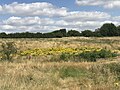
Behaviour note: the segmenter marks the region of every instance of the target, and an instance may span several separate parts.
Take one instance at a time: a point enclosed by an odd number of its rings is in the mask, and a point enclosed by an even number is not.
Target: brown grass
[[[113,63],[120,63],[119,61],[119,57],[117,58],[104,60],[100,60],[97,62],[41,62],[38,60],[43,60],[47,58],[44,58],[40,57],[35,59],[27,60],[26,57],[18,57],[12,63],[8,62],[0,62],[0,90],[120,90],[120,82],[117,78],[118,74],[117,76],[114,72],[111,72],[109,68],[105,68],[104,66]],[[69,37],[69,38],[49,39],[1,39],[0,42],[10,41],[14,41],[19,49],[20,50],[25,50],[29,48],[41,48],[60,47],[79,47],[83,46],[100,47],[105,47],[114,50],[118,50],[120,47],[120,37],[116,37],[108,38],[110,37],[102,38],[95,38],[75,37]],[[67,70],[68,74],[63,70]],[[77,74],[80,76],[76,77],[76,75]],[[81,70],[86,70],[86,72],[85,72]],[[70,72],[70,77],[69,75],[67,76]],[[74,73],[74,69],[76,70]],[[75,72],[78,71],[79,73]]]
[[[27,63],[8,63],[6,62],[0,63],[0,90],[115,90],[115,88],[119,88],[118,86],[114,86],[114,83],[118,83],[116,81],[115,75],[108,70],[107,73],[108,77],[105,76],[100,72],[102,68],[103,64],[95,63],[86,63],[88,62],[78,63],[69,62],[63,63],[65,62],[59,63],[55,62],[43,63],[37,63],[28,61]],[[77,69],[82,68],[89,70],[91,67],[96,70],[95,75],[90,78],[91,77],[80,77],[74,78],[76,77],[71,77],[61,78],[60,75],[60,71],[62,67],[66,67],[79,68]],[[106,79],[106,83],[105,81]]]

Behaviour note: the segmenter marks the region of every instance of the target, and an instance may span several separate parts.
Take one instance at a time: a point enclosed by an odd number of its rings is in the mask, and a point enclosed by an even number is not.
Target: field
[[[6,60],[1,60],[0,65],[0,90],[120,90],[120,55],[119,57],[120,51],[120,37],[105,37],[101,38],[91,37],[66,37],[62,38],[55,38],[27,39],[24,38],[20,39],[0,39],[1,44],[4,42],[14,42],[19,52],[15,54],[13,58],[12,62],[10,62]]]

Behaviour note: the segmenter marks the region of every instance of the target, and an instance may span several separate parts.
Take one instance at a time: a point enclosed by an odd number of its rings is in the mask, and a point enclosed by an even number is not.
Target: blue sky
[[[4,32],[8,33],[15,32],[27,32],[25,31],[34,32],[48,32],[59,29],[64,28],[65,28],[68,30],[74,29],[80,31],[88,29],[93,30],[100,27],[102,24],[107,23],[113,23],[117,26],[120,25],[120,11],[119,13],[120,5],[120,1],[118,0],[1,0],[0,3],[0,32]]]

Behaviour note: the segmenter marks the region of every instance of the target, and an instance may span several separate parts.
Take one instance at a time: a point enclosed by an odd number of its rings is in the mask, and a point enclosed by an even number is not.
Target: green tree
[[[71,30],[67,32],[67,36],[80,36],[80,32],[75,30]]]
[[[94,36],[94,32],[93,32],[90,30],[84,30],[86,31],[82,31],[82,35],[86,37],[89,37]]]
[[[120,26],[117,27],[118,33],[119,37],[120,35]]]
[[[111,23],[107,23],[103,24],[103,25],[99,30],[100,34],[103,36],[118,36],[118,31],[115,25]]]
[[[3,33],[0,33],[0,38],[7,37],[7,34],[5,32],[1,32]]]
[[[66,37],[66,29],[59,29],[61,30],[57,30],[50,33],[54,35],[54,37],[60,38],[63,37]]]

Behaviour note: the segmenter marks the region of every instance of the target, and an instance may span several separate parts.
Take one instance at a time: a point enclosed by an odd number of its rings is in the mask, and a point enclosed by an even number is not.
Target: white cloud
[[[84,21],[92,21],[105,20],[110,18],[112,16],[104,12],[96,12],[98,11],[94,12],[88,12],[82,11],[84,12],[77,11],[73,11],[75,12],[69,12],[67,16],[64,17],[65,20],[70,21],[79,21],[77,20]]]
[[[40,18],[36,16],[37,17],[27,17],[23,18],[19,17],[13,17],[15,16],[11,17],[4,21],[2,22],[5,24],[13,25],[18,26],[22,25],[25,26],[39,25],[50,25],[54,24],[54,21],[52,19],[48,18]]]
[[[120,8],[120,1],[118,0],[112,0],[110,1],[106,4],[104,4],[104,8]]]
[[[46,32],[56,30],[63,28],[65,28],[69,30],[71,29],[75,29],[80,31],[82,30],[91,29],[93,30],[101,26],[102,24],[107,23],[111,23],[111,22],[117,25],[120,24],[120,21],[115,21],[115,19],[119,19],[120,17],[120,16],[114,17],[113,17],[110,15],[106,13],[102,12],[81,12],[77,11],[75,12],[69,12],[67,15],[67,16],[62,17],[58,20],[53,19],[55,18],[41,18],[37,16],[33,17],[14,17],[14,16],[2,21],[0,25],[0,30],[2,30],[8,32],[24,32],[28,31],[33,32]],[[94,17],[92,16],[93,14],[94,16]]]
[[[2,12],[2,6],[0,4],[0,12]]]
[[[11,17],[7,19],[2,21],[0,25],[0,30],[6,31],[9,32],[19,32],[17,31],[22,32],[27,32],[25,31],[35,32],[46,32],[52,30],[52,31],[55,30],[62,28],[65,28],[66,24],[67,26],[68,24],[66,21],[62,20],[56,20],[49,18],[32,17],[23,17],[25,18],[17,17],[13,17],[15,16]]]
[[[76,0],[76,2],[77,4],[83,6],[81,5],[93,6],[100,5],[104,4],[104,0]]]
[[[120,20],[120,16],[112,16],[109,14],[105,12],[95,11],[88,12],[86,11],[67,11],[67,9],[63,7],[59,8],[51,4],[52,3],[42,2],[30,3],[28,4],[24,3],[20,4],[16,2],[13,2],[15,3],[0,6],[0,13],[2,13],[6,15],[12,14],[13,16],[8,18],[8,19],[0,21],[0,29],[2,33],[2,31],[9,32],[27,32],[25,31],[34,32],[46,32],[56,30],[63,28],[65,28],[69,30],[71,29],[75,29],[80,31],[82,30],[91,29],[93,30],[100,27],[102,24],[107,23],[111,23],[111,22],[117,25],[119,25],[120,23],[119,18]],[[113,8],[115,6],[110,6],[109,3],[104,4],[103,1],[105,0],[97,0],[95,3],[95,0],[79,0],[78,5],[90,5],[94,6],[99,5],[106,7],[106,8],[111,7]],[[107,0],[106,2],[108,2]],[[114,4],[113,2],[112,4]],[[76,1],[77,2],[78,0]]]
[[[120,23],[120,16],[116,16],[111,19],[114,21],[119,21]]]
[[[14,29],[14,27],[10,25],[3,25],[2,24],[1,29],[5,30],[9,30]]]
[[[80,6],[101,6],[105,8],[110,8],[108,9],[113,8],[120,8],[120,0],[76,0],[76,3]]]
[[[50,16],[48,17],[57,16],[65,16],[67,13],[67,9],[64,7],[59,8],[55,6],[50,3],[44,2],[29,3],[28,4],[24,3],[20,4],[16,2],[15,2],[11,4],[6,5],[8,4],[1,6],[0,7],[0,11],[2,11],[2,13],[6,14],[6,13],[14,15],[25,16]]]

